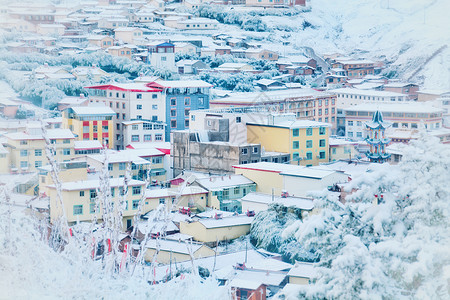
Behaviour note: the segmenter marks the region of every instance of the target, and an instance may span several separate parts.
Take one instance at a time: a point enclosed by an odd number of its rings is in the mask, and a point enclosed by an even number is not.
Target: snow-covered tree
[[[320,214],[311,216],[302,223],[293,225],[286,230],[285,237],[295,237],[306,249],[317,252],[320,257],[314,284],[302,289],[301,296],[310,299],[399,299],[403,298],[424,299],[450,299],[448,282],[450,278],[448,267],[450,263],[450,191],[450,148],[446,145],[440,144],[438,139],[424,135],[417,141],[413,141],[406,149],[401,163],[397,166],[381,165],[374,171],[352,181],[349,189],[358,189],[352,195],[347,196],[345,204],[340,203],[334,195],[326,194],[316,201],[315,206],[321,209]],[[373,204],[376,195],[383,195],[383,200],[377,205]]]

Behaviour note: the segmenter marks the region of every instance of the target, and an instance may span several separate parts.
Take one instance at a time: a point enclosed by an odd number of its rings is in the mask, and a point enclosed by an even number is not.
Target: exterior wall
[[[0,174],[5,174],[10,172],[10,160],[9,156],[10,156],[9,152],[4,151],[6,152],[4,153],[0,153]]]
[[[135,30],[131,31],[124,31],[116,30],[115,32],[115,36],[116,40],[121,40],[125,43],[130,44],[134,44],[135,39],[138,39],[143,37],[143,33],[141,29],[136,28]]]
[[[181,207],[186,207],[195,208],[198,212],[198,210],[203,211],[206,209],[207,205],[208,193],[201,193],[203,194],[184,195],[180,196],[177,203],[175,207],[175,209],[177,209]]]
[[[188,129],[190,121],[189,116],[190,111],[209,108],[209,89],[202,88],[198,91],[189,92],[184,94],[178,93],[173,92],[173,93],[166,92],[166,120],[167,124],[166,135],[166,141],[170,141],[170,130],[181,130]],[[198,90],[195,87],[194,90]],[[175,113],[171,112],[175,110]]]
[[[307,128],[298,128],[299,134],[298,136],[294,136],[292,129],[276,127],[252,125],[248,124],[247,129],[248,142],[256,143],[260,143],[263,148],[267,151],[290,153],[291,157],[291,164],[312,165],[317,165],[321,163],[329,161],[329,153],[328,155],[329,144],[328,140],[329,136],[329,128],[325,127],[325,135],[320,135],[318,127],[312,127],[312,136],[307,136]],[[311,141],[311,147],[307,149],[307,141]],[[323,146],[320,146],[320,140],[324,140]],[[295,142],[298,142],[298,148],[294,148]],[[320,153],[324,153],[323,158],[319,158]],[[309,152],[311,156],[307,158]],[[301,158],[300,160],[296,158]]]
[[[191,260],[190,255],[186,254],[173,252],[165,250],[160,250],[156,259],[158,263],[166,264],[170,263],[172,258],[172,262],[181,262]],[[215,252],[210,248],[203,245],[200,249],[193,253],[194,258],[200,258],[214,256]],[[144,256],[144,261],[151,262],[156,251],[156,250],[151,248],[147,248],[147,250]]]
[[[60,182],[79,181],[87,180],[87,168],[78,168],[76,169],[60,169],[58,176]],[[44,194],[49,195],[49,190],[48,186],[54,184],[54,182],[50,172],[39,172],[39,194],[46,193]]]
[[[86,189],[80,188],[80,190],[62,190],[62,197],[68,223],[73,223],[79,221],[91,222],[94,214],[90,212],[92,202],[90,199],[90,189]],[[50,220],[53,222],[62,215],[62,210],[57,199],[56,188],[49,188],[50,206]],[[124,225],[124,229],[126,229],[126,220],[132,218],[137,212],[137,208],[133,210],[133,201],[137,201],[141,199],[141,195],[132,195],[131,188],[133,187],[129,186],[130,192],[129,192],[126,200],[128,203],[128,209],[123,211]],[[115,207],[119,205],[118,203],[123,200],[123,196],[120,196],[119,189],[118,187],[111,187],[114,191],[115,196],[111,200],[115,203]],[[74,214],[74,205],[82,205],[82,214]],[[97,215],[98,220],[102,220],[103,210],[101,206]],[[150,210],[144,203],[142,211],[144,214]],[[141,191],[144,189],[144,185],[140,185]],[[84,196],[80,196],[80,192],[84,192]]]
[[[283,189],[287,191],[290,195],[299,197],[303,197],[307,196],[307,192],[315,190],[322,190],[337,183],[342,183],[347,181],[348,177],[346,174],[340,173],[334,173],[321,179],[317,179],[301,177],[293,176],[282,175],[284,184]]]
[[[63,113],[63,127],[72,131],[76,136],[76,140],[82,141],[83,140],[99,140],[102,145],[106,144],[109,149],[113,148],[114,138],[114,129],[112,120],[92,121],[83,121],[75,119],[67,118],[66,113]]]
[[[149,143],[154,142],[165,142],[165,127],[164,129],[165,124],[150,123],[149,127],[144,128],[143,123],[145,122],[138,122],[135,124],[122,124],[123,132],[123,145],[126,146],[132,143],[141,142]]]
[[[125,57],[131,60],[132,56],[132,49],[127,47],[123,47],[118,49],[112,48],[114,49],[109,48],[107,49],[108,53],[114,56],[123,57]]]
[[[37,171],[36,166],[43,166],[49,163],[48,162],[45,152],[46,145],[44,139],[26,140],[26,144],[21,144],[20,140],[16,140],[8,139],[8,144],[11,145],[8,165],[11,172],[15,171],[16,172],[20,171],[25,172],[33,172]],[[74,139],[56,139],[54,144],[56,152],[55,153],[55,159],[58,161],[67,161],[74,157]],[[27,155],[23,155],[22,149],[27,151]],[[27,167],[22,167],[25,163],[26,161]],[[64,154],[64,149],[67,149],[66,154]],[[41,155],[35,155],[39,153]],[[14,170],[15,167],[18,170]]]
[[[247,201],[241,200],[242,208],[242,212],[251,211],[253,210],[256,213],[263,211],[265,211],[268,209],[268,205],[264,203],[262,203]],[[277,195],[279,195],[278,193]]]
[[[217,241],[228,241],[239,237],[248,234],[250,231],[250,224],[248,225],[231,226],[225,227],[207,229],[199,222],[194,222],[190,223],[184,222],[180,222],[180,233],[189,235],[193,236],[195,240],[202,242],[209,243],[214,243]]]
[[[253,181],[256,183],[256,192],[267,194],[272,194],[272,187],[275,195],[280,195],[283,189],[283,177],[277,172],[268,172],[264,171],[235,168],[235,174],[240,174]]]
[[[289,283],[293,284],[304,285],[308,285],[309,283],[309,278],[296,277],[292,276],[288,276],[289,280]]]
[[[93,45],[103,48],[101,49],[106,49],[110,47],[114,46],[114,40],[112,37],[106,36],[101,39],[89,39],[89,43],[92,45]]]
[[[345,145],[342,145],[330,146],[330,161],[334,161],[350,159],[354,159],[358,154],[358,152],[353,144],[349,144]]]

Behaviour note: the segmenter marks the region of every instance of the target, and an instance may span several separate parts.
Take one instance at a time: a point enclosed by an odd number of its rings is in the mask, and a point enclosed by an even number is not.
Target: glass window
[[[139,135],[132,135],[131,137],[131,141],[134,142],[139,142]]]
[[[162,141],[162,134],[155,134],[155,141]]]
[[[353,121],[349,121],[347,122],[348,126],[353,126]]]
[[[152,140],[151,135],[147,134],[149,135],[144,135],[144,142],[148,142]]]
[[[138,129],[138,124],[133,124],[132,126],[132,130],[138,130],[139,128]]]
[[[143,130],[152,130],[152,124],[150,123],[143,123]]]
[[[176,120],[171,120],[171,128],[176,128],[177,126]]]
[[[84,197],[85,196],[85,192],[84,191],[80,191],[79,194],[80,197]]]
[[[90,192],[90,198],[91,200],[96,198],[97,196],[97,191],[95,189],[91,189]]]
[[[154,104],[153,106],[152,104],[152,109],[155,110],[159,109],[158,108],[158,105]]]
[[[139,103],[136,107],[137,110],[142,110],[142,105],[140,104]]]
[[[132,195],[139,195],[141,192],[141,187],[139,186],[133,186],[132,191]]]
[[[321,139],[320,141],[319,139],[319,147],[325,147],[326,143],[325,139]]]
[[[63,150],[63,155],[70,155],[71,153],[71,149],[70,148],[66,148],[64,149]]]
[[[136,98],[138,99],[142,99],[142,94],[136,94]]]
[[[326,127],[320,127],[319,130],[319,134],[321,135],[325,135],[326,133]]]
[[[165,204],[165,199],[164,198],[160,198],[159,200],[159,204]]]
[[[171,98],[171,100],[170,101],[172,106],[175,106],[176,104],[176,98]]]
[[[320,151],[319,154],[319,159],[325,159],[326,157],[326,152],[324,151]]]
[[[126,163],[124,162],[120,162],[119,165],[119,170],[125,170],[126,168]]]
[[[42,161],[35,161],[35,167],[37,168],[42,167]]]
[[[162,163],[162,157],[153,157],[152,159],[152,163],[154,164],[158,164]]]
[[[137,209],[139,205],[139,200],[133,200],[132,203],[132,209]]]
[[[306,131],[306,135],[308,136],[312,136],[313,130],[312,128],[307,128]]]
[[[307,152],[306,155],[306,159],[308,160],[312,160],[312,152]]]
[[[293,131],[293,136],[296,137],[300,136],[299,135],[299,129],[293,129],[292,133]]]
[[[240,187],[235,187],[234,190],[234,194],[237,195],[240,193]]]
[[[241,154],[246,155],[248,153],[248,149],[247,148],[243,148],[242,150],[241,148]]]
[[[307,140],[306,143],[306,148],[312,148],[313,144],[313,141],[311,140]]]
[[[299,141],[293,141],[293,149],[298,149],[299,147]]]
[[[83,205],[74,205],[73,208],[73,215],[82,215],[83,213]]]
[[[28,156],[28,150],[20,150],[20,155],[21,157]]]

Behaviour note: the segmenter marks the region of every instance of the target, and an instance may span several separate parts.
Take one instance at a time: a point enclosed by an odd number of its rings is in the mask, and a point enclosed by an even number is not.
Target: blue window
[[[321,135],[325,135],[326,131],[326,128],[324,127],[320,127],[319,130],[319,134]]]
[[[298,152],[294,152],[292,158],[294,161],[298,161],[299,159],[299,153]]]
[[[82,215],[83,213],[83,205],[74,205],[73,208],[73,215]]]
[[[325,139],[321,139],[320,141],[319,139],[319,147],[325,147],[326,143]]]
[[[294,137],[298,137],[299,135],[299,129],[293,129],[293,131],[292,132]]]
[[[299,149],[299,141],[293,141],[293,149]]]
[[[139,200],[133,200],[132,203],[132,209],[137,209],[139,205]]]
[[[312,160],[312,152],[307,152],[306,155],[306,159],[308,160]]]
[[[312,148],[313,143],[312,140],[307,140],[306,143],[306,148]]]
[[[319,154],[319,159],[325,159],[326,158],[326,154],[325,151],[320,151]]]
[[[308,136],[312,136],[313,130],[312,128],[307,128],[306,131],[306,135]]]

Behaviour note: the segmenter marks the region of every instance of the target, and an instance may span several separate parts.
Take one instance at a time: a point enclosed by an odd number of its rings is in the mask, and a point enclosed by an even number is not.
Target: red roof
[[[166,155],[170,155],[170,149],[156,148],[158,150],[162,152]]]

